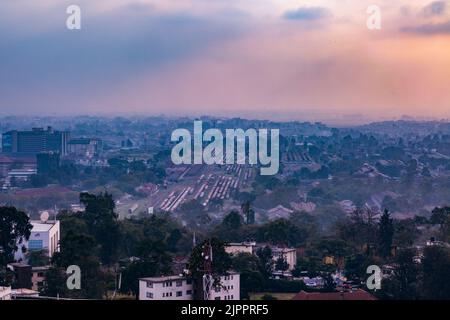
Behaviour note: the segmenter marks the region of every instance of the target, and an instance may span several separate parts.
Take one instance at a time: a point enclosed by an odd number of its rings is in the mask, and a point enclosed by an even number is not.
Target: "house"
[[[225,251],[229,254],[233,255],[237,255],[238,253],[242,253],[255,254],[256,242],[242,242],[240,243],[230,243],[225,246]]]
[[[187,277],[179,275],[181,276],[152,277],[142,278],[139,279],[139,300],[194,300],[194,290],[192,280]],[[220,277],[221,283],[221,288],[212,289],[210,293],[211,300],[240,300],[240,273],[232,272],[228,274]]]
[[[274,262],[281,258],[285,260],[287,262],[288,266],[288,271],[291,271],[295,269],[297,262],[297,252],[295,248],[283,248],[272,246],[271,248]]]
[[[46,274],[50,267],[51,266],[39,266],[37,267],[32,267],[31,272],[31,274],[32,290],[39,291],[42,289],[46,280]]]
[[[257,250],[266,246],[271,247],[274,264],[279,258],[283,258],[287,262],[288,266],[288,271],[294,270],[297,262],[297,250],[294,248],[289,248],[279,247],[268,244],[258,244],[255,242],[242,242],[240,243],[230,243],[225,246],[225,251],[230,254],[233,255],[240,253],[256,254]]]
[[[302,291],[295,295],[291,300],[377,300],[372,294],[360,289],[355,290],[339,292],[308,292]]]
[[[282,218],[289,218],[289,217],[294,211],[285,207],[281,205],[279,205],[267,211],[269,220],[272,220]]]

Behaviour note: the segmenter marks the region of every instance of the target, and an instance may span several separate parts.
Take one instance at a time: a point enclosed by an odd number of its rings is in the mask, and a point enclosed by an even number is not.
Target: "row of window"
[[[172,287],[173,285],[173,281],[165,281],[167,282],[163,282],[162,285],[164,287]],[[183,280],[177,280],[176,283],[176,287],[181,287],[183,284]],[[147,281],[147,287],[149,288],[153,288],[153,282],[149,281]],[[188,285],[192,283],[192,281],[188,279],[187,278],[186,283]]]
[[[230,276],[226,276],[225,275],[224,280],[233,280],[233,275],[228,275]]]
[[[217,293],[221,291],[222,289],[222,288],[227,291],[235,289],[234,288],[234,286],[233,285],[229,285],[227,286],[221,287],[217,287],[215,288],[215,292],[217,292]]]
[[[166,292],[168,293],[163,293],[163,298],[168,297],[172,297],[173,295],[173,293],[171,292]],[[154,296],[152,292],[147,292],[146,295],[147,298],[152,299],[153,299]],[[183,292],[181,291],[177,291],[176,293],[176,297],[180,297],[183,296]],[[186,293],[186,295],[192,295],[192,290],[187,290]]]
[[[229,296],[224,296],[224,300],[233,300],[234,298],[234,296],[232,295],[227,295]],[[221,299],[220,295],[219,297],[215,297],[215,300],[221,300]]]

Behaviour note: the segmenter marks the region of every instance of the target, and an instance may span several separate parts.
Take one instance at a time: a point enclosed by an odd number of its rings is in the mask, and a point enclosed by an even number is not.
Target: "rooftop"
[[[33,224],[32,232],[48,232],[55,224],[55,222],[51,221],[45,222],[47,223],[43,223],[40,221],[31,221],[32,226]]]

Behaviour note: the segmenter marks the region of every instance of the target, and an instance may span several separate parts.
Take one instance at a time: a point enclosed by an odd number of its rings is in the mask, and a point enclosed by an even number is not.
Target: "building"
[[[297,252],[295,248],[283,248],[271,245],[266,245],[272,250],[272,254],[274,263],[280,258],[282,258],[287,262],[288,266],[288,271],[291,271],[295,269],[297,262]],[[256,254],[257,250],[266,246],[262,244],[258,244],[255,242],[242,242],[240,243],[230,243],[225,246],[225,250],[228,254],[235,255],[239,253],[243,253]]]
[[[281,258],[285,260],[287,262],[288,266],[288,271],[291,271],[295,269],[297,262],[297,253],[295,248],[287,248],[271,247],[272,250],[273,260],[276,261]]]
[[[6,287],[0,286],[0,301],[5,300],[11,300],[12,296],[12,292],[11,287]]]
[[[152,277],[139,279],[139,300],[194,300],[194,290],[192,282],[189,278],[182,276],[169,276],[165,277]],[[210,294],[212,300],[240,300],[240,274],[238,273],[232,272],[227,275],[221,276],[221,288],[213,289]]]
[[[44,284],[46,280],[46,273],[49,269],[51,267],[47,266],[40,266],[36,267],[32,267],[31,272],[31,276],[32,290],[36,291],[40,291],[44,286]]]
[[[30,265],[20,262],[16,262],[18,263],[10,263],[7,265],[8,269],[12,271],[14,275],[13,285],[13,289],[20,288],[24,288],[31,289],[32,285],[31,279],[32,277],[32,268]]]
[[[2,153],[19,154],[27,154],[34,155],[38,153],[51,151],[60,153],[63,156],[67,154],[67,144],[70,133],[66,131],[59,131],[53,130],[50,126],[46,129],[42,128],[34,128],[30,131],[19,131],[15,130],[6,132],[2,136]]]
[[[269,220],[273,220],[283,218],[289,218],[290,216],[294,211],[285,207],[281,205],[279,205],[267,211],[268,216]]]
[[[377,300],[372,294],[360,289],[355,290],[339,292],[309,292],[301,291],[291,299],[294,300]]]
[[[225,246],[225,250],[228,254],[235,255],[239,253],[242,253],[255,254],[256,242],[242,242],[240,243],[230,243]]]
[[[77,138],[75,139],[71,139],[68,143],[68,154],[81,157],[91,158],[94,156],[98,155],[102,148],[102,140],[94,138]]]
[[[28,251],[26,250],[33,251],[45,250],[50,259],[55,252],[59,251],[60,229],[60,223],[57,219],[56,221],[49,221],[45,222],[39,221],[31,221],[32,227],[31,234],[28,241],[18,244],[18,249],[15,254],[15,260],[20,261],[25,260],[25,255],[22,250]],[[25,247],[25,249],[21,248]]]

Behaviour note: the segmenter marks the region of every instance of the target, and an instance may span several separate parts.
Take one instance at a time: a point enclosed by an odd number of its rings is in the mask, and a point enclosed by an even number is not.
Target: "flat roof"
[[[156,277],[151,277],[141,278],[138,280],[142,281],[161,282],[172,281],[181,280],[185,280],[186,278],[185,276],[181,276],[176,275],[172,276],[168,276]]]
[[[34,232],[47,232],[51,230],[55,224],[56,223],[52,222],[43,223],[40,221],[31,221],[31,223],[33,227],[31,231]]]

